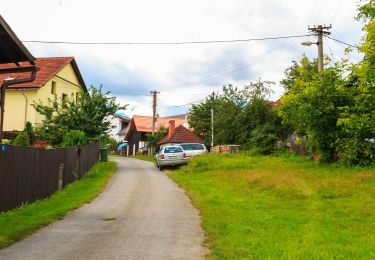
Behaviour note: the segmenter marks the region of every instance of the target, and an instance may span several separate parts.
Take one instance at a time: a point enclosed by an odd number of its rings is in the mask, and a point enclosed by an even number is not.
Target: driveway
[[[173,182],[149,162],[125,158],[114,159],[118,164],[118,170],[103,193],[90,203],[70,213],[62,220],[56,222],[13,245],[0,251],[0,259],[109,259],[203,259],[204,249],[201,245],[203,240],[203,232],[200,227],[200,220],[198,211],[193,207],[183,191]]]

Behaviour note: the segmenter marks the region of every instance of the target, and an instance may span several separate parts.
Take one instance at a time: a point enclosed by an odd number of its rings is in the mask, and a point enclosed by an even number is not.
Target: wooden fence
[[[99,144],[95,143],[79,148],[75,147],[69,148],[44,149],[29,147],[22,147],[7,145],[0,145],[0,212],[9,210],[25,203],[30,203],[47,197],[59,189],[74,181],[83,177],[88,170],[98,161],[99,155]]]

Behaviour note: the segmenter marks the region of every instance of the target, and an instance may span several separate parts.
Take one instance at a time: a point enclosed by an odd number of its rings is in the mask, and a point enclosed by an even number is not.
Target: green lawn
[[[50,198],[30,204],[24,205],[16,209],[0,214],[0,248],[8,246],[11,244],[42,227],[47,225],[56,220],[63,218],[66,213],[90,201],[98,195],[104,188],[107,182],[116,169],[116,164],[113,162],[99,162],[94,166],[84,178],[69,185],[63,190],[55,193]]]
[[[206,243],[211,250],[211,257],[219,259],[328,259],[375,259],[375,170],[359,168],[355,169],[340,168],[330,165],[319,165],[309,160],[292,156],[270,157],[252,157],[239,154],[235,155],[210,155],[194,158],[187,166],[168,175],[185,189],[202,216],[202,225],[206,233]]]

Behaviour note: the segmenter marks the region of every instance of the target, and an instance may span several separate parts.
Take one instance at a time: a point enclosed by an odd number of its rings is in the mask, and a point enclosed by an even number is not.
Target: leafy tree
[[[162,127],[158,130],[158,131],[153,134],[151,133],[147,133],[146,136],[148,141],[147,142],[147,147],[156,147],[158,142],[167,135],[168,131],[168,128]]]
[[[82,146],[86,144],[87,144],[87,140],[86,136],[84,132],[79,130],[68,130],[70,131],[66,132],[63,138],[62,148],[63,147],[65,147]]]
[[[374,142],[375,132],[375,44],[375,1],[371,0],[359,7],[359,13],[356,19],[361,20],[365,23],[363,29],[366,34],[359,49],[364,55],[363,60],[351,67],[351,72],[346,83],[348,87],[348,92],[352,98],[352,102],[343,108],[338,123],[342,130],[342,135],[337,142],[339,152],[339,156],[346,165],[358,164],[363,165],[368,165],[375,164],[375,146]]]
[[[247,143],[252,136],[254,129],[262,128],[264,132],[275,135],[278,139],[283,133],[281,123],[281,119],[279,118],[276,110],[267,99],[271,92],[272,82],[258,80],[247,85],[242,89],[229,85],[223,87],[223,93],[216,96],[214,100],[209,96],[202,102],[192,106],[190,113],[189,123],[196,133],[205,140],[206,144],[209,145],[211,141],[211,107],[214,107],[215,114],[214,121],[214,138],[215,144],[238,144],[243,145]],[[244,148],[250,147],[249,145],[245,145]]]
[[[37,112],[45,116],[45,118],[42,123],[37,126],[37,130],[41,137],[47,140],[49,140],[52,145],[60,145],[63,141],[63,136],[70,130],[79,130],[84,132],[89,142],[99,141],[102,136],[107,136],[111,126],[109,119],[117,110],[126,108],[116,104],[116,98],[109,96],[110,92],[104,93],[101,87],[97,88],[92,85],[88,92],[81,92],[76,101],[73,96],[66,100],[58,100],[56,96],[55,96],[54,100],[49,100],[47,105],[40,103],[34,103],[33,105]]]

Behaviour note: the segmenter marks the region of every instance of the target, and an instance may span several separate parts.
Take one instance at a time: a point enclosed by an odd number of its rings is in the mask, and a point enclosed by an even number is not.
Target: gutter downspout
[[[31,72],[31,76],[29,78],[19,79],[14,79],[6,81],[1,85],[1,93],[0,100],[1,104],[0,109],[1,109],[0,116],[0,143],[2,143],[3,137],[4,114],[5,100],[5,96],[6,88],[12,85],[31,82],[35,80],[37,70],[38,70],[34,62],[33,66],[32,66],[25,68],[8,69],[0,70],[0,74],[3,73],[8,73],[9,71],[16,72]]]
[[[28,103],[28,99],[23,90],[21,90],[21,92],[25,99],[26,104],[25,105],[24,120],[24,125],[26,125],[27,119],[27,115]]]

